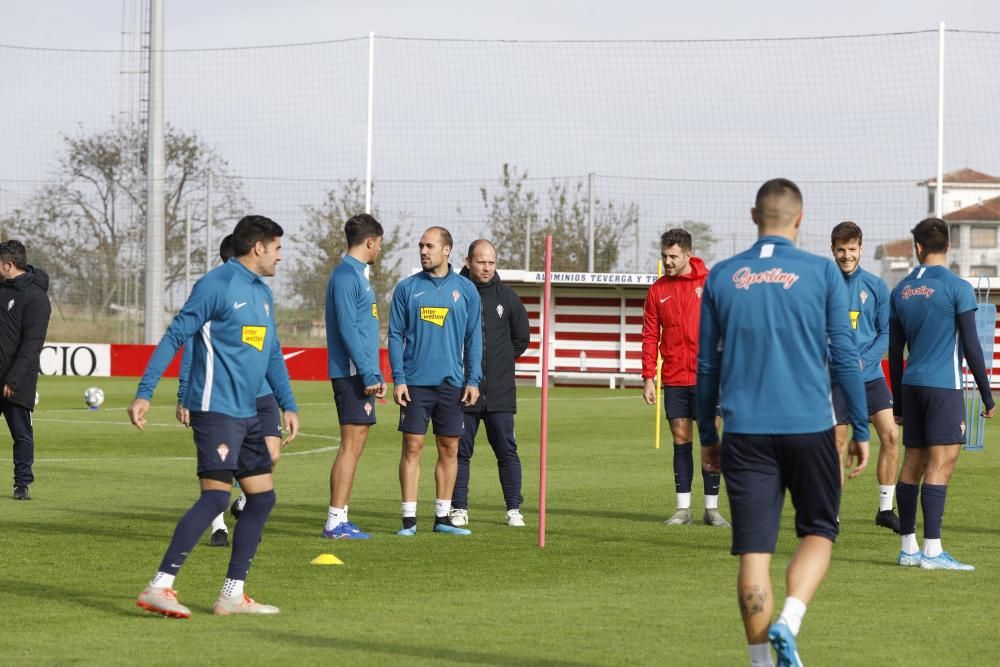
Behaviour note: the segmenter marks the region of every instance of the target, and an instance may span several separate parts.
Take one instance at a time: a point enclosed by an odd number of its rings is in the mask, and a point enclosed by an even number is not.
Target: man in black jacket
[[[465,409],[465,426],[458,453],[458,472],[452,500],[451,522],[457,526],[468,525],[468,482],[475,438],[481,422],[485,422],[488,440],[497,458],[500,481],[505,499],[507,525],[524,526],[524,519],[520,512],[522,471],[514,434],[514,414],[516,410],[515,361],[528,347],[530,336],[528,315],[517,294],[501,282],[496,272],[496,250],[491,242],[480,238],[471,244],[461,275],[468,277],[477,287],[482,302],[483,342],[483,378],[478,401]]]
[[[0,382],[2,386],[0,409],[6,421],[13,440],[14,484],[14,500],[30,500],[28,487],[33,481],[34,446],[31,413],[34,407],[38,376],[40,370],[39,357],[46,335],[51,309],[46,292],[50,280],[45,272],[27,265],[25,245],[15,240],[0,242],[0,304],[2,311],[0,318]]]

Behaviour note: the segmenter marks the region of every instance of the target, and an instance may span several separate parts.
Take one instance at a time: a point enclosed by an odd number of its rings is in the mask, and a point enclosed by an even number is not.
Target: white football
[[[96,387],[88,387],[84,393],[84,400],[89,407],[95,409],[102,405],[105,398],[102,388]]]

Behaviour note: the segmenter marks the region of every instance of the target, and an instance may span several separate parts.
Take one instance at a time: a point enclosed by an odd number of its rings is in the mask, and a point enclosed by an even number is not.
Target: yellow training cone
[[[332,554],[321,554],[315,558],[311,562],[312,565],[342,565],[345,563]]]

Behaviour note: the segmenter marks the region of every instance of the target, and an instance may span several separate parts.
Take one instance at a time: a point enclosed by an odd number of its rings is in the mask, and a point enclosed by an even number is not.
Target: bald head
[[[468,255],[465,262],[469,272],[470,279],[479,284],[487,284],[491,282],[495,274],[497,257],[495,246],[489,241],[485,239],[477,239],[470,244]]]
[[[792,232],[797,228],[802,216],[802,196],[798,186],[790,180],[782,178],[770,180],[763,184],[756,195],[755,206],[752,211],[753,220],[758,226],[761,234],[784,232]]]

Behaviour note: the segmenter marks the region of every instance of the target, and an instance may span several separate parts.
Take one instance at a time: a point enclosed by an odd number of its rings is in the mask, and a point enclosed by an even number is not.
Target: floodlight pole
[[[592,172],[588,174],[588,206],[587,213],[588,235],[588,272],[592,274],[595,270],[595,240],[594,217],[595,196],[594,189],[594,182],[595,174]]]
[[[367,113],[366,166],[365,197],[365,213],[371,214],[372,184],[372,163],[373,141],[373,108],[374,86],[374,70],[375,36],[372,30],[368,37],[369,46],[368,59],[368,80]]]
[[[212,251],[213,239],[212,228],[214,223],[213,208],[213,175],[211,171],[207,171],[206,196],[206,227],[205,270],[207,274],[212,268],[213,249]]]
[[[164,313],[163,303],[165,288],[165,213],[164,180],[165,167],[164,146],[163,63],[163,0],[150,0],[149,97],[147,148],[146,231],[144,319],[145,325],[144,339],[147,344],[157,343],[164,332]]]
[[[185,296],[189,295],[191,290],[191,205],[187,202],[185,210]]]
[[[942,20],[939,25],[938,38],[938,97],[937,120],[937,170],[935,188],[935,206],[934,215],[939,218],[943,216],[943,205],[942,198],[943,194],[944,136],[944,82],[945,72],[944,59],[945,37],[945,24]]]

